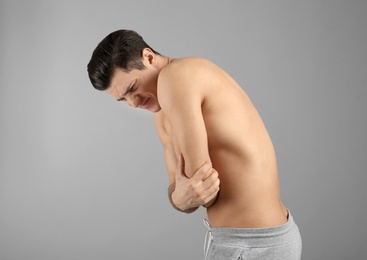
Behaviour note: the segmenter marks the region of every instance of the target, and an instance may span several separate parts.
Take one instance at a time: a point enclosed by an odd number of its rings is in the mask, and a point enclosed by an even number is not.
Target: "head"
[[[134,31],[128,30],[118,30],[110,34],[101,41],[93,52],[91,59],[88,65],[88,72],[91,83],[96,89],[104,91],[110,86],[112,78],[116,70],[121,70],[127,73],[131,72],[133,70],[144,70],[145,67],[142,61],[142,53],[144,49],[148,48],[155,54],[159,55],[159,53],[152,49],[143,39],[139,34]]]

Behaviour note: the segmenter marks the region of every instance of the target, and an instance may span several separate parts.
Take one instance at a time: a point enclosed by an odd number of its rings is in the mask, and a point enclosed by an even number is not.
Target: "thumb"
[[[186,174],[185,173],[185,162],[182,154],[180,154],[180,156],[178,160],[178,164],[176,170],[177,168],[176,172],[176,176],[183,176],[187,178]]]

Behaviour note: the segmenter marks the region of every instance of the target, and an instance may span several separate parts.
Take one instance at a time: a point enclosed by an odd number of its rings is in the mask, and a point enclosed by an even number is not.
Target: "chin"
[[[153,106],[147,109],[151,112],[156,113],[160,111],[161,109],[161,108],[158,104],[157,106]]]
[[[150,110],[151,112],[156,113],[162,110],[161,109],[160,107],[153,110]]]

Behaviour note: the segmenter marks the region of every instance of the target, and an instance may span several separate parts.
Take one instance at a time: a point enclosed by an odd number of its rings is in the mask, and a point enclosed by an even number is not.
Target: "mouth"
[[[147,98],[138,106],[143,109],[147,109],[148,107],[148,102],[149,98]]]

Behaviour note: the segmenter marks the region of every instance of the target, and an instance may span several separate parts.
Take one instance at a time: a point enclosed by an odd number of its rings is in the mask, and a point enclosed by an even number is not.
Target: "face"
[[[159,72],[157,68],[148,60],[142,60],[147,69],[141,70],[133,70],[128,73],[120,69],[116,69],[112,78],[110,86],[107,88],[106,92],[115,98],[116,100],[125,102],[129,105],[135,108],[139,108],[148,110],[152,112],[157,112],[161,110],[157,97],[157,81]]]

